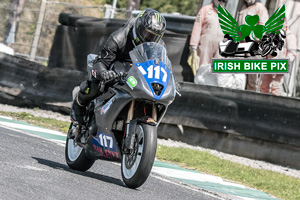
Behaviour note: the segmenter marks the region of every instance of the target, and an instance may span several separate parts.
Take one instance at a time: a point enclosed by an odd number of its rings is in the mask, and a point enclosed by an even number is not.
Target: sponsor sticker
[[[101,114],[103,114],[107,112],[114,101],[114,98],[111,99],[103,106],[101,110]]]
[[[137,80],[132,76],[131,76],[127,79],[127,83],[129,87],[133,90],[133,89],[137,84]]]
[[[102,157],[109,159],[114,159],[119,158],[118,150],[113,137],[109,134],[103,133],[99,131],[97,134],[99,135],[95,138],[96,137],[92,137],[92,143],[95,151],[97,151],[100,155]]]

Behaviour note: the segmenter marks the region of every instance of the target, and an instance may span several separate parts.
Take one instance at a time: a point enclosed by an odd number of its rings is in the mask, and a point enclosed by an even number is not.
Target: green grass
[[[256,169],[219,158],[205,151],[200,151],[183,148],[168,147],[159,145],[159,147],[157,150],[156,158],[163,161],[173,162],[178,164],[183,167],[195,169],[195,170],[206,173],[222,177],[222,178],[241,183],[248,186],[268,193],[278,198],[284,199],[295,200],[300,200],[300,179],[288,176],[274,172],[266,170]]]
[[[50,118],[36,117],[34,115],[27,113],[23,112],[19,113],[7,112],[0,111],[0,115],[3,115],[12,117],[17,120],[22,120],[34,125],[40,126],[54,130],[61,131],[59,132],[67,133],[69,128],[70,122],[67,122],[54,119]]]
[[[221,159],[205,151],[200,151],[183,148],[168,147],[159,145],[157,149],[157,153],[156,155],[157,159],[178,164],[183,167],[196,170],[205,173],[214,175],[233,181],[241,183],[248,186],[268,193],[280,199],[295,200],[300,200],[300,179],[295,178],[267,170],[256,169],[239,164],[226,160]],[[70,123],[48,118],[36,117],[30,114],[24,112],[20,113],[4,112],[0,111],[0,115],[10,116],[18,120],[22,120],[32,124],[67,133],[68,129]]]

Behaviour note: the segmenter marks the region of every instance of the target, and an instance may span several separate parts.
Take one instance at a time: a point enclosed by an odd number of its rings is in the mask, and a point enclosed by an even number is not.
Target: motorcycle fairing
[[[139,45],[131,51],[129,53],[133,64],[128,73],[128,77],[133,76],[137,82],[136,86],[132,89],[127,85],[122,89],[127,92],[134,98],[142,98],[147,99],[166,106],[170,104],[174,100],[175,96],[175,82],[174,77],[172,71],[172,66],[170,61],[168,58],[165,47],[157,43],[150,42]],[[153,95],[153,89],[150,80],[146,81],[145,76],[147,79],[151,71],[150,78],[153,77],[153,82],[158,81],[162,81],[165,87],[164,88],[161,83],[157,83],[162,86],[164,91],[157,95]],[[155,80],[155,76],[156,72],[158,78],[156,78],[161,80]],[[167,73],[166,79],[164,78],[165,70]],[[159,86],[154,83],[153,87]],[[140,65],[144,63],[144,68]],[[161,68],[156,68],[158,64]],[[153,70],[151,66],[151,65],[153,65]],[[164,81],[162,80],[166,80],[166,83]]]
[[[120,150],[116,142],[116,140],[113,134],[105,133],[98,130],[96,137],[92,136],[91,139],[92,145],[94,149],[94,155],[97,155],[99,158],[104,159],[111,160],[120,161],[122,157]]]
[[[103,130],[111,130],[112,126],[113,123],[120,112],[132,99],[132,97],[127,93],[121,90],[116,88],[115,91],[116,89],[117,94],[112,97],[103,105],[103,101],[98,98],[96,99],[95,104],[95,108],[94,110],[96,121],[97,126],[101,128]]]
[[[139,69],[147,83],[152,93],[155,100],[160,100],[164,93],[168,85],[169,81],[170,74],[170,70],[167,68],[163,62],[159,62],[159,65],[156,65],[154,60],[150,60],[142,63],[135,63],[136,67]],[[157,83],[163,86],[163,88],[160,94],[161,95],[156,95],[156,94],[152,86],[152,83]]]

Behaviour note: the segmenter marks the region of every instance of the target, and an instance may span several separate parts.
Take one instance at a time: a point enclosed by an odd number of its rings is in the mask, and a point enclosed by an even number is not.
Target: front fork
[[[128,111],[127,119],[126,124],[129,124],[133,117],[134,111],[135,100],[132,100],[130,107]]]
[[[134,111],[135,100],[132,100],[130,107],[128,111],[127,119],[126,124],[129,124],[132,119],[133,119]],[[156,123],[157,121],[157,109],[155,104],[153,102],[152,107],[152,118]]]
[[[129,108],[126,123],[126,133],[123,148],[123,153],[127,154],[131,154],[133,152],[135,139],[135,133],[137,122],[137,120],[133,120],[134,110],[135,100],[132,100],[132,101]],[[153,102],[152,109],[152,120],[149,121],[153,122],[152,121],[156,122],[157,120],[157,109],[154,103]],[[147,121],[146,122],[147,124]]]

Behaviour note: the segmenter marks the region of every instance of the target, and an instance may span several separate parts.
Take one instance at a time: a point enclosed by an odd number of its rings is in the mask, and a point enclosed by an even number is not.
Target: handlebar
[[[110,83],[124,81],[124,79],[127,75],[128,73],[127,72],[123,73],[122,72],[118,74],[117,75],[117,76],[113,78],[103,82],[102,80],[103,85],[104,84],[108,84]]]
[[[116,83],[123,83],[127,82],[123,79],[129,74],[127,72],[123,73],[122,72],[118,74],[117,75],[115,78],[110,79],[106,81],[101,81],[99,85],[100,91],[101,92],[103,92],[104,91],[105,85],[112,85]]]

